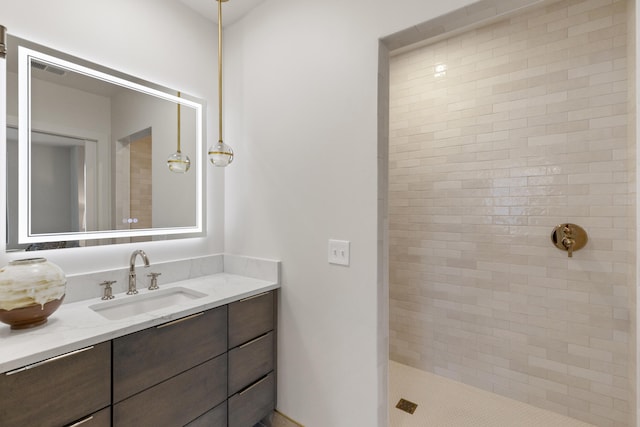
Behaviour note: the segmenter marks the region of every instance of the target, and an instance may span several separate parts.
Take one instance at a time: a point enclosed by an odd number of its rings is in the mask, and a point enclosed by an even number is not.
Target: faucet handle
[[[163,273],[159,273],[151,272],[151,273],[147,275],[147,277],[151,277],[151,280],[148,290],[155,290],[159,289],[159,287],[157,283],[157,277],[161,275]]]
[[[99,285],[101,286],[105,286],[104,293],[101,299],[104,300],[110,300],[115,298],[115,296],[113,296],[112,289],[112,285],[118,281],[113,280],[115,281],[104,281]]]

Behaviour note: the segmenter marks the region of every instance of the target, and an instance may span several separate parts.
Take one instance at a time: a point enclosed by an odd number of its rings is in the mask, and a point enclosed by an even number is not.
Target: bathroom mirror
[[[204,101],[84,60],[14,37],[8,37],[7,72],[7,250],[28,250],[192,237],[203,232],[203,177]],[[184,174],[170,172],[166,161],[178,148],[192,160],[190,169]]]

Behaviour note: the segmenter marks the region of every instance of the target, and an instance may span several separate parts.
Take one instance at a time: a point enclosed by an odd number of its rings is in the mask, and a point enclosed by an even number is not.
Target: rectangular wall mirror
[[[192,237],[203,233],[203,161],[205,104],[201,100],[81,59],[9,35],[7,46],[7,250],[31,250]],[[191,160],[187,173],[176,173],[169,170],[167,161],[178,149]]]

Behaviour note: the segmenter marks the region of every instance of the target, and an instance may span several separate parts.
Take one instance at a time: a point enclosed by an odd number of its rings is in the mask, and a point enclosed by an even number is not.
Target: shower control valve
[[[586,231],[581,227],[577,225],[569,223],[556,225],[551,235],[552,242],[557,248],[568,252],[568,257],[573,257],[573,252],[582,248],[586,245],[588,238]]]

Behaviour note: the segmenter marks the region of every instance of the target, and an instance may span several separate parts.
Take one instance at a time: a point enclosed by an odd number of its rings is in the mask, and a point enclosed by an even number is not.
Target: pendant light
[[[174,173],[179,173],[184,174],[189,170],[190,166],[190,161],[189,157],[181,152],[181,104],[177,102],[177,151],[168,157],[167,161],[167,165],[170,171]],[[180,92],[178,92],[178,97],[180,97]]]
[[[223,126],[222,122],[223,118],[222,95],[222,64],[223,60],[222,53],[222,3],[229,0],[216,0],[218,3],[218,96],[219,130],[219,135],[218,142],[210,147],[208,151],[209,160],[215,167],[227,167],[234,159],[233,151],[230,146],[223,142]]]

